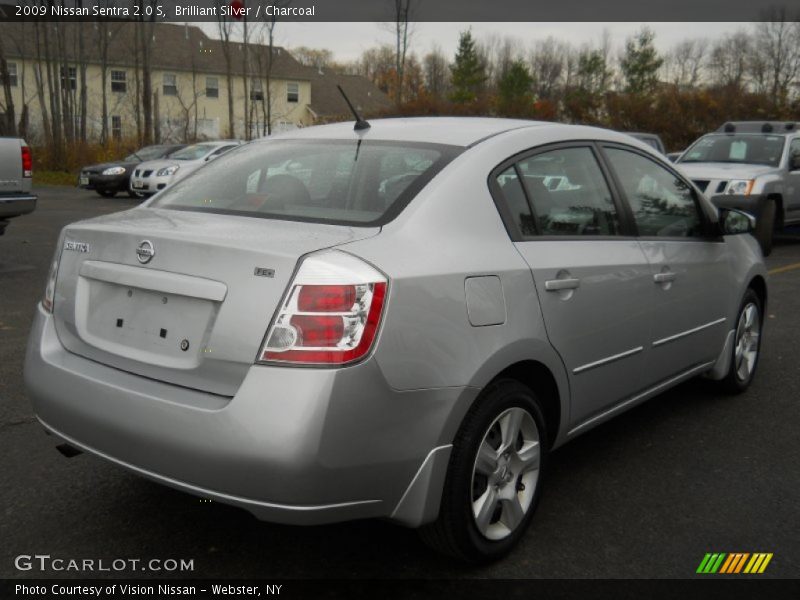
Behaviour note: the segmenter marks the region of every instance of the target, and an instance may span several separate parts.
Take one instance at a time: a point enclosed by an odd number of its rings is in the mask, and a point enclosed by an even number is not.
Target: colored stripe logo
[[[764,573],[773,556],[773,553],[706,553],[696,571],[699,574],[759,574]]]

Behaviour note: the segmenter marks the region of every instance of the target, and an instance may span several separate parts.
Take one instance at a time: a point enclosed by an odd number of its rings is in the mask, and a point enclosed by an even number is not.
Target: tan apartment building
[[[253,43],[247,45],[210,38],[202,29],[191,25],[114,23],[104,24],[87,23],[51,25],[45,33],[43,25],[0,23],[0,36],[7,63],[12,97],[18,122],[27,106],[27,136],[35,141],[42,136],[43,114],[64,113],[64,102],[79,132],[84,76],[86,93],[86,139],[99,140],[102,130],[104,96],[108,137],[123,139],[135,137],[143,122],[141,97],[144,32],[152,30],[149,45],[155,135],[158,141],[185,141],[231,137],[252,138],[264,136],[268,119],[273,132],[346,117],[348,107],[333,92],[340,79],[358,108],[372,115],[391,107],[388,97],[364,78],[334,74],[303,66],[282,48]],[[57,66],[50,71],[58,76],[45,77],[47,61]],[[229,116],[229,97],[233,99],[233,132]],[[61,102],[51,103],[51,96],[60,92]],[[0,114],[4,110],[0,93]]]

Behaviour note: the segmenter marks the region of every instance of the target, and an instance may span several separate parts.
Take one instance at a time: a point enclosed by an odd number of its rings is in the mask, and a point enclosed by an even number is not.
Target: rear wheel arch
[[[549,446],[553,445],[558,435],[562,418],[561,396],[556,379],[550,369],[542,363],[534,360],[523,360],[509,366],[499,373],[488,383],[487,387],[498,380],[511,379],[523,384],[532,390],[540,402],[546,424]]]

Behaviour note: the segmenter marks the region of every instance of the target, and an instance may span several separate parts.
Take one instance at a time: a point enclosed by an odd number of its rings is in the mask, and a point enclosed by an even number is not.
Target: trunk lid
[[[55,296],[55,322],[60,341],[69,351],[101,363],[150,378],[226,396],[233,396],[257,355],[271,319],[291,279],[299,258],[308,253],[376,235],[380,229],[283,221],[161,209],[139,208],[72,225],[66,228]]]

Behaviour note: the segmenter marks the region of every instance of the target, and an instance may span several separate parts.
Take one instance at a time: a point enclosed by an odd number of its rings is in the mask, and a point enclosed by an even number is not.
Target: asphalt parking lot
[[[69,222],[134,206],[136,201],[123,197],[106,200],[88,191],[42,186],[37,212],[13,221],[0,245],[0,577],[42,577],[42,573],[15,569],[14,556],[39,553],[66,558],[194,558],[194,577],[363,578],[497,577],[502,578],[691,578],[706,552],[769,552],[775,555],[763,577],[800,577],[800,540],[797,523],[800,488],[800,267],[800,231],[780,236],[768,261],[770,299],[759,373],[749,392],[735,398],[718,394],[710,381],[693,380],[586,434],[555,453],[536,519],[522,544],[505,560],[487,567],[468,569],[428,551],[412,531],[374,520],[305,529],[261,523],[238,509],[208,502],[149,482],[93,457],[62,458],[35,419],[21,382],[24,350],[35,304],[40,299],[59,228]],[[162,576],[166,573],[135,573],[137,577]],[[83,576],[79,573],[50,573],[44,575]]]

